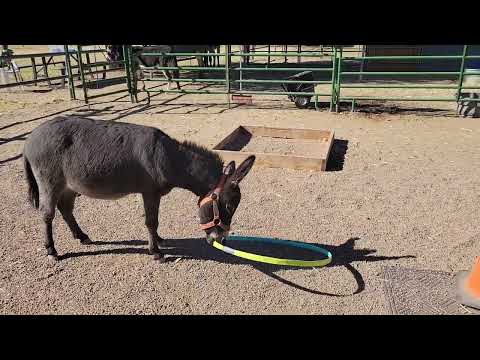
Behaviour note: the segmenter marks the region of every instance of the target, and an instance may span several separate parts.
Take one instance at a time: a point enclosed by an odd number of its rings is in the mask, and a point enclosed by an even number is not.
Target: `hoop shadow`
[[[393,260],[404,258],[415,258],[411,255],[403,256],[372,256],[377,251],[373,249],[355,249],[355,242],[360,238],[350,238],[344,243],[338,246],[328,245],[322,245],[322,248],[331,252],[333,256],[332,262],[327,267],[345,266],[352,274],[357,284],[357,289],[351,295],[343,295],[323,292],[315,290],[296,284],[277,275],[276,272],[287,269],[294,270],[301,270],[306,268],[298,267],[294,267],[280,266],[258,263],[232,256],[219,251],[207,244],[204,238],[188,238],[184,239],[167,239],[167,245],[163,249],[166,254],[166,262],[174,261],[178,259],[211,260],[222,263],[230,264],[243,265],[248,264],[268,276],[287,285],[303,291],[319,295],[338,297],[352,296],[361,292],[365,289],[365,282],[361,273],[350,264],[357,261],[370,262]],[[115,254],[142,254],[147,255],[148,251],[146,247],[148,241],[140,240],[128,240],[126,241],[95,241],[89,246],[108,245],[119,245],[134,246],[136,247],[112,248],[97,250],[67,253],[59,257],[60,260],[85,256],[93,256]],[[301,259],[300,255],[295,257]]]

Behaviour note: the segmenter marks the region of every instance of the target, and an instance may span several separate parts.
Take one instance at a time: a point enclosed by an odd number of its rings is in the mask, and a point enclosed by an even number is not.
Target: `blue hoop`
[[[232,236],[234,235],[228,237],[228,241],[260,242],[262,243],[286,245],[309,250],[326,255],[327,259],[317,260],[301,260],[277,258],[260,255],[237,250],[221,244],[215,241],[211,244],[216,248],[232,255],[250,260],[277,265],[282,265],[304,267],[321,267],[329,264],[332,260],[332,254],[328,251],[312,244],[296,241],[272,238],[253,237],[243,236]]]

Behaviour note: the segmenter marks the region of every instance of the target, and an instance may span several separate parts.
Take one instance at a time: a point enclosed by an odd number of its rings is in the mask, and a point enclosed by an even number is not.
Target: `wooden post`
[[[362,45],[362,58],[360,69],[361,74],[359,76],[359,81],[361,81],[363,80],[363,76],[362,72],[364,71],[365,59],[363,59],[366,55],[366,46],[368,45]]]
[[[3,85],[8,83],[7,75],[3,69],[4,68],[0,68],[0,84]],[[0,45],[0,54],[3,54],[4,51],[8,49],[8,45]]]
[[[0,85],[6,85],[8,83],[7,76],[4,70],[2,69],[4,68],[0,68]]]
[[[48,71],[48,67],[46,61],[45,56],[42,56],[42,63],[44,71],[45,77],[47,78],[47,82],[49,86],[51,86],[51,82],[49,78]]]
[[[35,80],[34,85],[35,83],[35,87],[37,85],[37,81],[36,81],[38,77],[36,68],[36,64],[35,57],[31,57],[30,59],[31,59],[32,68],[33,76],[33,80]]]
[[[66,72],[66,67],[65,62],[61,62],[60,67],[60,71],[62,76],[65,76]],[[61,81],[60,88],[65,88],[65,78],[62,78]]]

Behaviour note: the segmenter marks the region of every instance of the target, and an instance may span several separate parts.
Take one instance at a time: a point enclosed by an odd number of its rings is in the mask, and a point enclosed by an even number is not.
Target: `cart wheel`
[[[459,101],[457,105],[457,115],[463,117],[467,117],[476,118],[480,117],[480,108],[475,100],[480,99],[480,94],[476,93],[461,93],[460,97],[464,100]],[[474,101],[469,101],[470,98]]]
[[[297,96],[295,100],[295,105],[299,108],[307,108],[310,102],[310,98],[309,97],[301,96]]]

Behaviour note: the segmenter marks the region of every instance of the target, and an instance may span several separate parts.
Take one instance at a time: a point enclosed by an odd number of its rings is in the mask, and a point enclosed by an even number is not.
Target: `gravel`
[[[455,106],[448,112],[420,112],[408,114],[334,113],[298,109],[286,99],[255,98],[252,106],[225,110],[224,97],[194,95],[178,96],[163,95],[153,98],[151,107],[101,98],[89,108],[68,100],[68,91],[55,90],[46,94],[2,93],[0,106],[0,167],[0,314],[383,314],[387,313],[380,274],[382,265],[399,266],[452,272],[469,268],[480,251],[479,205],[480,195],[480,124],[478,120],[453,118]],[[160,265],[147,254],[147,231],[144,225],[143,208],[140,195],[131,195],[115,201],[95,200],[82,196],[77,199],[75,213],[80,226],[96,243],[85,247],[73,240],[59,213],[54,220],[54,235],[57,249],[63,260],[56,263],[48,262],[42,243],[42,224],[38,213],[27,206],[25,181],[20,157],[25,137],[34,128],[54,114],[63,111],[108,120],[126,121],[160,128],[178,139],[188,139],[211,147],[240,125],[334,129],[336,137],[329,168],[337,171],[315,172],[255,167],[242,183],[242,201],[233,222],[233,230],[242,235],[277,237],[320,244],[333,252],[332,265],[318,269],[267,266],[236,258],[210,247],[198,227],[196,197],[187,191],[177,189],[161,200],[159,235],[167,239],[167,251],[172,260]],[[301,149],[279,149],[278,151],[305,151]]]

